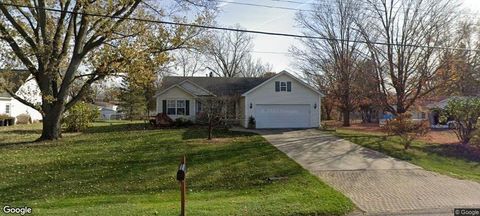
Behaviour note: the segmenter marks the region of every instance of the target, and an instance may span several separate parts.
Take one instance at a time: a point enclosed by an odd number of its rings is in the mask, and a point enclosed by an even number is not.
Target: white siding
[[[288,104],[309,105],[310,109],[310,127],[320,127],[320,110],[321,104],[320,95],[288,75],[283,74],[269,81],[248,94],[245,98],[245,116],[244,125],[247,125],[249,116],[255,117],[255,107],[260,104]],[[292,81],[292,88],[291,92],[275,92],[275,81]],[[250,108],[250,104],[252,104],[252,108]]]
[[[190,111],[189,116],[187,116],[169,115],[170,118],[175,119],[181,117],[187,118],[193,120],[195,120],[196,111],[195,104],[195,99],[192,95],[177,87],[173,87],[167,91],[162,94],[157,96],[156,100],[157,108],[157,113],[163,113],[162,100],[189,100],[190,105],[189,109]]]

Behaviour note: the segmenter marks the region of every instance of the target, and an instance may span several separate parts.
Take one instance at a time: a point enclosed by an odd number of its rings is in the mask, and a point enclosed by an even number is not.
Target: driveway
[[[404,161],[398,160],[375,151],[368,149],[326,133],[313,129],[307,130],[285,131],[255,131],[261,134],[271,143],[301,165],[333,187],[345,194],[361,209],[362,213],[354,214],[381,215],[453,215],[453,208],[464,207],[475,207],[480,208],[480,184],[472,181],[461,180],[431,172]]]

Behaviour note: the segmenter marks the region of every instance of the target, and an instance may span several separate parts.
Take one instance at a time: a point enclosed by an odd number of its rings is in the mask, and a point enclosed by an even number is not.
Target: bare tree
[[[186,50],[181,50],[175,54],[175,66],[182,76],[186,77],[189,76],[193,76],[196,74],[205,70],[205,56],[201,54],[201,53],[194,49],[190,49]]]
[[[218,126],[222,123],[226,121],[228,117],[227,112],[228,112],[227,108],[228,103],[231,101],[229,97],[223,96],[206,96],[198,99],[201,104],[201,111],[198,117],[198,121],[207,125],[208,136],[207,139],[210,140],[213,138],[213,132],[214,128]]]
[[[441,65],[439,56],[440,50],[433,47],[445,45],[446,40],[449,33],[449,24],[453,22],[457,5],[454,0],[364,0],[363,10],[369,17],[358,21],[358,26],[368,44],[369,53],[374,62],[382,96],[382,103],[392,113],[405,113],[415,102],[418,98],[429,93],[439,86],[432,81]]]
[[[360,43],[356,42],[361,38],[361,34],[355,29],[356,25],[356,21],[360,19],[358,11],[359,5],[358,1],[352,0],[336,0],[327,5],[323,4],[315,6],[313,12],[302,12],[297,15],[297,22],[304,28],[304,35],[309,36],[313,36],[327,38],[324,40],[319,40],[312,38],[302,39],[303,48],[292,48],[293,54],[298,58],[300,67],[305,73],[307,77],[322,82],[321,87],[328,83],[329,93],[338,99],[338,107],[342,113],[344,126],[350,126],[350,112],[355,109],[356,97],[355,91],[353,83],[357,77],[357,71],[356,64],[360,56]]]
[[[207,58],[214,63],[207,68],[217,76],[226,77],[236,77],[240,75],[242,70],[242,65],[246,59],[250,57],[249,53],[252,49],[252,37],[247,34],[248,33],[233,31],[225,31],[221,32],[218,32],[212,35],[206,49]],[[238,25],[234,27],[237,29],[242,29]]]
[[[240,76],[245,77],[259,77],[263,76],[268,72],[272,72],[272,71],[273,66],[268,63],[264,63],[259,59],[255,59],[252,57],[247,57],[249,58],[245,58],[244,62],[242,63],[242,67]]]

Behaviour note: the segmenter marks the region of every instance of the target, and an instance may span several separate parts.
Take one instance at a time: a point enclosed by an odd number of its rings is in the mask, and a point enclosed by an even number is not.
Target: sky
[[[221,11],[216,21],[223,26],[231,26],[238,24],[249,30],[255,30],[276,32],[297,34],[301,34],[301,29],[295,26],[295,15],[298,11],[280,9],[278,8],[264,8],[256,6],[238,5],[233,2],[242,3],[268,5],[278,7],[285,7],[301,9],[308,9],[310,5],[315,0],[307,0],[303,1],[299,0],[295,2],[305,2],[304,4],[292,3],[282,1],[270,0],[226,0],[220,2]],[[287,37],[259,35],[253,35],[254,49],[252,56],[263,59],[262,61],[270,63],[273,67],[273,71],[278,72],[282,70],[286,70],[297,74],[294,64],[294,58],[287,53],[290,47],[300,45],[296,39]],[[480,0],[463,0],[463,7],[474,13],[480,13]]]

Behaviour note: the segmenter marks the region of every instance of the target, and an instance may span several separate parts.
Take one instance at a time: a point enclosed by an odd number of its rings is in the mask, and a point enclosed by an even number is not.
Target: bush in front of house
[[[429,130],[429,126],[427,121],[413,121],[411,118],[411,114],[404,113],[396,116],[396,118],[387,121],[387,123],[384,128],[388,135],[392,135],[399,136],[401,139],[405,150],[408,150],[410,147],[412,142],[417,138],[426,134]]]
[[[8,115],[2,114],[0,114],[0,126],[7,126],[14,125],[15,123],[15,118],[12,117]]]
[[[474,132],[478,127],[477,123],[480,116],[480,98],[465,98],[463,99],[454,99],[448,102],[447,106],[445,108],[445,114],[453,118],[454,122],[454,131],[461,143],[465,145],[469,144],[470,140],[473,138]]]
[[[250,129],[255,129],[256,127],[256,121],[254,117],[252,116],[251,115],[248,119],[248,126],[246,126]]]
[[[67,132],[79,132],[84,130],[90,126],[92,122],[96,120],[100,114],[98,109],[93,106],[83,102],[75,104],[70,110],[68,110],[65,114],[62,120],[62,124],[63,123]]]
[[[32,123],[32,119],[30,115],[26,114],[21,114],[16,117],[17,121],[15,122],[18,124],[30,124]]]
[[[175,118],[173,125],[176,127],[187,127],[193,125],[193,122],[189,119],[181,117],[176,119]]]

